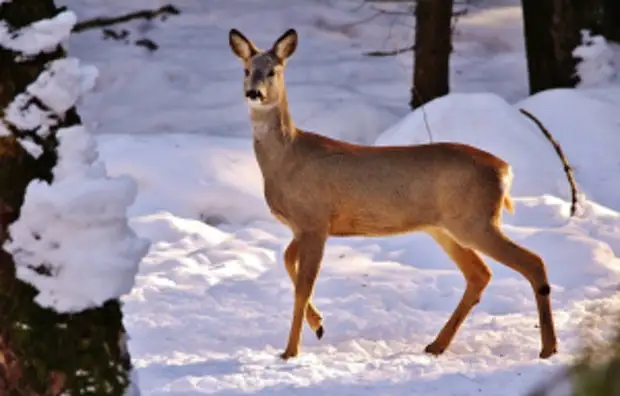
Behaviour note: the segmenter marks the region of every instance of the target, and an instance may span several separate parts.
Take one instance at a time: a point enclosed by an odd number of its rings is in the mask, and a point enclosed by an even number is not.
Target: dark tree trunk
[[[0,248],[0,395],[57,395],[66,390],[73,395],[105,394],[122,395],[127,386],[130,367],[129,354],[124,350],[125,342],[120,301],[110,301],[102,307],[69,315],[42,308],[33,301],[37,290],[15,277],[15,266],[11,255]],[[48,138],[33,138],[45,151],[37,160],[23,149],[16,136],[34,136],[33,131],[22,131],[4,119],[4,110],[12,100],[37,78],[48,62],[65,56],[64,50],[59,46],[53,53],[42,54],[30,60],[17,62],[15,53],[0,46],[0,119],[11,131],[13,135],[0,137],[0,244],[7,240],[7,226],[18,218],[27,185],[35,179],[51,182],[53,165],[57,162],[55,129]],[[59,11],[51,0],[14,0],[0,5],[0,21],[4,21],[13,29],[18,29],[38,20],[54,17]],[[72,107],[54,129],[79,124],[80,118]]]
[[[615,42],[620,43],[620,0],[603,0],[604,14],[602,24],[602,33],[607,39]]]
[[[411,94],[410,107],[414,109],[438,97],[445,95],[449,92],[449,60],[451,49],[451,24],[453,0],[418,0],[415,11],[416,17],[414,62],[415,60],[413,83]]]
[[[609,40],[620,41],[620,0],[522,0],[524,28],[528,67],[530,92],[532,94],[551,88],[574,87],[579,83],[579,78],[576,74],[576,66],[579,60],[573,57],[572,52],[581,42],[581,30],[585,29],[596,35],[603,35]]]
[[[603,35],[607,40],[616,41],[620,41],[620,1],[616,0],[583,0],[574,2],[576,13],[580,21],[579,28],[588,30],[594,35]]]
[[[580,42],[579,22],[573,0],[522,0],[525,40],[529,78],[530,93],[533,94],[551,88],[574,87],[579,81],[575,74],[577,61],[572,55],[572,52]]]

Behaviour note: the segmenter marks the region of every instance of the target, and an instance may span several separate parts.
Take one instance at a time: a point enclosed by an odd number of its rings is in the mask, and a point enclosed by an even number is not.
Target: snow
[[[619,128],[620,124],[620,114],[617,110],[620,105],[620,84],[588,89],[563,89],[551,90],[519,101],[515,106],[531,112],[544,124],[561,146],[570,164],[574,169],[577,183],[588,198],[616,210],[620,209],[620,185],[617,180],[620,163],[616,150],[620,142]]]
[[[39,136],[46,137],[50,127],[58,123],[56,115],[62,115],[79,101],[81,96],[92,89],[98,74],[95,66],[81,65],[79,60],[75,58],[62,58],[48,63],[45,70],[38,76],[36,80],[27,87],[25,92],[18,94],[14,100],[7,106],[5,120],[19,129],[25,131],[36,131]],[[37,103],[41,103],[46,108],[42,108]],[[29,146],[25,146],[26,150],[31,151]]]
[[[134,284],[138,265],[149,249],[150,243],[147,239],[139,238],[128,225],[127,208],[132,205],[137,193],[136,182],[129,176],[109,177],[104,163],[98,157],[96,140],[82,124],[58,129],[58,161],[53,170],[53,183],[35,179],[28,185],[19,218],[9,226],[10,239],[2,247],[14,256],[17,278],[34,286],[38,292],[34,300],[40,305],[65,313],[79,312],[86,309],[99,306],[109,300],[130,292]],[[94,87],[98,72],[94,66],[83,66],[75,57],[52,60],[36,79],[7,106],[5,121],[25,132],[25,137],[17,139],[26,151],[36,159],[44,152],[31,134],[33,130],[40,136],[46,136],[52,126],[65,116],[67,111],[78,103],[81,96]],[[72,20],[71,27],[75,22],[75,13],[57,16],[57,22],[34,23],[29,32],[13,39],[19,45],[21,36],[27,44],[37,39],[32,35],[47,27],[51,38],[53,26],[59,27],[62,21]]]
[[[43,155],[43,149],[36,143],[30,139],[28,138],[18,138],[18,140],[22,147],[34,158],[39,158],[42,153]]]
[[[11,31],[10,27],[4,22],[0,23],[0,46],[21,54],[26,57],[34,56],[42,52],[50,52],[56,49],[61,44],[69,38],[72,29],[76,22],[77,17],[73,11],[63,11],[52,18],[45,20],[38,21],[30,25],[16,31]]]
[[[459,141],[470,144],[493,153],[511,164],[515,176],[512,189],[513,194],[530,196],[535,195],[550,194],[564,198],[569,198],[570,190],[559,159],[541,131],[515,108],[497,95],[488,93],[454,93],[449,98],[441,98],[427,104],[422,111],[412,112],[386,131],[376,141],[376,145],[398,145],[427,143],[429,139],[427,129],[429,129],[434,141]],[[542,159],[538,161],[532,161],[531,157]],[[522,152],[528,152],[528,156],[524,156]]]
[[[76,312],[101,305],[110,299],[118,297],[131,291],[140,260],[148,251],[149,243],[146,239],[138,238],[127,223],[126,208],[132,204],[137,191],[135,183],[128,177],[109,178],[102,162],[98,161],[93,137],[81,126],[59,129],[59,161],[54,170],[54,180],[52,184],[41,181],[34,181],[28,186],[19,219],[8,228],[12,239],[3,247],[14,256],[18,278],[33,285],[38,291],[35,301],[42,306],[52,308],[60,312]]]
[[[56,114],[63,114],[74,105],[79,97],[84,93],[89,91],[94,87],[98,72],[94,66],[82,66],[77,58],[64,58],[53,61],[47,66],[45,71],[40,74],[36,81],[27,88],[27,92],[36,97],[48,108]]]
[[[262,196],[262,180],[252,151],[250,123],[242,96],[242,70],[227,44],[228,29],[235,26],[264,49],[290,26],[299,30],[300,44],[285,72],[293,116],[299,127],[351,141],[373,144],[426,142],[428,138],[422,112],[407,111],[411,55],[377,58],[362,56],[363,51],[404,47],[411,44],[410,18],[379,14],[353,0],[275,0],[268,2],[178,0],[181,14],[165,21],[133,22],[126,26],[132,38],[149,37],[161,46],[154,52],[101,37],[95,29],[71,37],[71,55],[98,67],[99,79],[78,106],[87,128],[95,134],[98,151],[111,181],[88,155],[59,165],[57,173],[74,187],[102,185],[123,204],[99,207],[103,194],[94,187],[72,206],[79,214],[99,206],[97,221],[129,215],[128,227],[118,227],[150,241],[149,251],[140,264],[133,289],[123,299],[129,346],[143,396],[218,394],[297,395],[523,395],[570,363],[581,344],[579,326],[599,307],[611,306],[617,298],[620,269],[620,164],[617,157],[620,95],[617,80],[576,90],[555,90],[528,97],[520,11],[516,0],[482,1],[458,21],[451,79],[454,93],[424,107],[434,140],[455,140],[481,146],[513,164],[515,215],[505,214],[504,231],[515,241],[537,252],[546,262],[552,287],[552,304],[559,340],[559,354],[548,360],[537,359],[540,345],[535,302],[529,284],[519,275],[488,258],[494,276],[480,304],[475,307],[446,353],[436,359],[423,353],[456,306],[464,289],[464,279],[456,267],[429,237],[420,233],[387,238],[330,238],[313,300],[325,318],[325,337],[319,342],[305,325],[301,357],[285,362],[276,358],[285,345],[292,308],[291,286],[281,256],[292,235],[270,215]],[[569,218],[570,197],[566,177],[553,149],[535,125],[517,110],[522,107],[539,118],[563,146],[583,195],[581,216]],[[97,0],[64,1],[82,18],[161,6],[159,0],[132,0],[119,4]],[[93,248],[86,226],[68,232],[66,246],[101,270],[93,258],[114,239],[100,238]],[[72,153],[92,153],[92,145],[78,133]],[[600,336],[613,319],[606,315],[592,333]],[[50,228],[70,226],[63,218],[40,222]],[[110,257],[108,266],[128,264],[129,258]],[[36,209],[42,218],[59,209],[47,204],[47,209]],[[89,278],[86,282],[94,289],[108,287]],[[616,60],[619,47],[608,44]],[[137,267],[125,266],[128,276]],[[89,177],[102,176],[89,184]],[[65,235],[58,229],[50,235]]]
[[[573,50],[573,55],[580,60],[577,66],[577,73],[580,78],[579,87],[592,87],[604,85],[615,78],[617,71],[617,67],[614,63],[613,52],[607,43],[605,37],[598,35],[594,36],[588,31],[582,31],[582,44]]]

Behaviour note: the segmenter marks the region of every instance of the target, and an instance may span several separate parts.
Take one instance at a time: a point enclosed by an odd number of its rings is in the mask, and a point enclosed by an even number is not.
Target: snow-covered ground
[[[98,30],[73,35],[70,54],[99,67],[100,76],[95,88],[78,107],[86,125],[96,134],[101,156],[112,175],[130,174],[137,182],[138,196],[130,209],[131,226],[139,236],[151,240],[151,249],[141,264],[134,290],[124,298],[125,323],[131,335],[130,348],[144,395],[254,394],[267,395],[522,395],[570,360],[579,343],[580,323],[591,311],[611,305],[617,293],[620,268],[620,86],[605,82],[603,88],[552,91],[527,98],[526,68],[518,1],[480,1],[457,25],[452,62],[452,87],[456,93],[425,106],[425,114],[435,140],[455,140],[476,144],[508,160],[514,166],[516,214],[505,216],[505,230],[513,239],[541,254],[548,266],[560,351],[555,357],[541,362],[535,302],[529,284],[517,274],[488,258],[495,275],[481,303],[475,307],[448,351],[437,359],[422,352],[454,309],[465,287],[461,273],[427,235],[415,234],[389,238],[330,239],[314,300],[325,317],[326,335],[318,342],[306,326],[301,357],[285,362],[276,358],[286,342],[292,306],[291,285],[280,258],[291,234],[271,217],[262,199],[262,181],[252,152],[248,118],[241,92],[242,70],[228,47],[227,31],[235,26],[264,48],[289,26],[300,32],[300,46],[288,66],[287,79],[292,112],[298,126],[331,136],[369,144],[424,142],[428,140],[422,111],[410,114],[407,108],[411,53],[396,57],[366,57],[363,51],[407,47],[412,41],[411,18],[376,13],[356,0],[209,0],[177,0],[182,14],[162,22],[130,22],[131,40],[148,36],[161,46],[156,52],[102,38]],[[541,119],[564,148],[584,196],[580,218],[569,218],[569,189],[558,157],[535,125],[518,112],[523,107]],[[63,0],[81,18],[163,5],[161,0],[109,2],[102,0]],[[602,334],[605,318],[600,327],[588,329],[596,336]]]

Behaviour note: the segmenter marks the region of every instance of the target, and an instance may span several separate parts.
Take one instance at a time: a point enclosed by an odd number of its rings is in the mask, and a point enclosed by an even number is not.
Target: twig
[[[425,126],[429,140],[430,143],[433,143],[433,138],[432,134],[425,109],[425,103],[416,87],[412,83],[412,89],[411,87],[412,95],[412,102],[410,103],[413,103],[413,98],[416,94],[419,97],[422,103],[419,107],[421,109]],[[416,110],[413,108],[412,106],[412,110]]]
[[[380,14],[385,15],[409,16],[415,16],[415,12],[414,8],[410,8],[410,9],[406,11],[402,10],[386,10],[375,7],[371,5],[370,8],[374,11]]]
[[[411,3],[414,1],[410,0],[365,0],[365,2],[370,3]]]
[[[451,35],[454,35],[454,32],[456,28],[456,26],[460,18],[461,17],[467,15],[469,11],[466,7],[464,9],[453,12],[452,17],[451,25],[450,29]]]
[[[385,56],[394,56],[403,53],[407,52],[412,51],[416,48],[415,47],[414,45],[404,48],[397,49],[389,51],[376,51],[364,52],[363,55],[370,56],[380,57]]]
[[[160,15],[176,15],[180,14],[180,10],[173,5],[169,4],[155,10],[142,10],[116,17],[98,17],[80,22],[75,25],[72,31],[76,33],[95,28],[103,27],[126,22],[136,19],[143,19],[150,20]]]
[[[387,56],[393,56],[401,54],[407,52],[415,50],[415,45],[411,45],[411,46],[388,51],[375,50],[375,51],[364,52],[363,55],[368,56],[382,57]],[[452,35],[453,33],[459,18],[469,13],[467,8],[453,12],[452,17],[452,23],[450,29]],[[415,16],[415,10],[412,9],[411,12],[399,11],[393,11],[383,10],[372,7],[378,14],[391,15],[404,15]]]
[[[570,213],[571,217],[575,215],[577,207],[577,188],[572,169],[569,164],[565,155],[559,144],[541,122],[534,115],[523,109],[519,109],[521,113],[531,119],[539,128],[552,145],[553,146],[563,165],[571,190],[572,199]]]
[[[157,50],[159,47],[156,43],[149,39],[145,38],[138,40],[134,42],[135,45],[144,47],[151,52]]]

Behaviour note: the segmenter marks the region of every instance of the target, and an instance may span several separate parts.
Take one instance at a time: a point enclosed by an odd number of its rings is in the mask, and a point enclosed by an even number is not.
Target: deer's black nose
[[[262,99],[263,95],[262,94],[259,90],[247,90],[245,96],[246,94],[246,97],[253,100]]]

